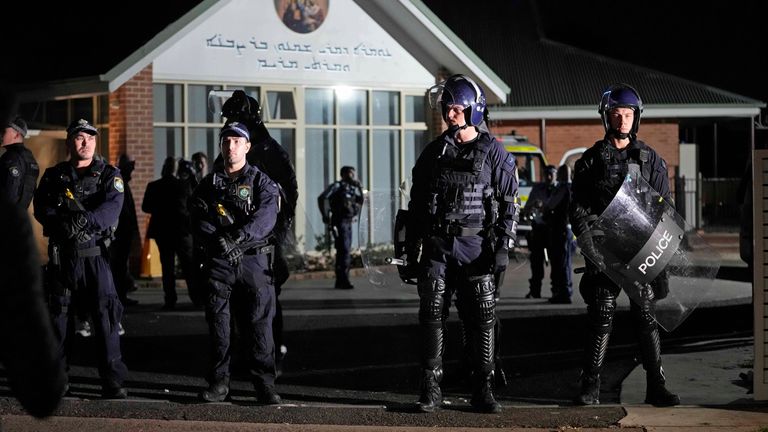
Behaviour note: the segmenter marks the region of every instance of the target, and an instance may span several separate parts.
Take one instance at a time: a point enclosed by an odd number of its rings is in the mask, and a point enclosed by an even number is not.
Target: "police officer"
[[[580,280],[579,290],[587,306],[589,328],[581,380],[581,393],[576,399],[577,404],[599,404],[600,374],[605,356],[620,288],[600,271],[606,267],[596,246],[601,240],[599,232],[591,231],[590,226],[606,208],[618,191],[630,169],[638,168],[644,179],[663,197],[671,203],[666,162],[649,146],[636,138],[643,107],[638,91],[626,84],[614,84],[607,88],[602,96],[598,110],[606,132],[604,138],[588,149],[576,163],[572,187],[573,195],[571,217],[574,232],[578,237],[584,254],[593,258],[587,261],[587,271]],[[661,406],[677,405],[680,401],[678,396],[667,391],[661,362],[659,334],[657,324],[650,312],[653,295],[641,305],[631,302],[630,312],[638,333],[641,357],[647,380],[646,403]],[[665,295],[661,277],[654,282],[654,293],[658,298]]]
[[[2,146],[6,151],[0,158],[0,194],[25,209],[29,207],[33,197],[39,172],[39,167],[31,151],[24,146],[23,141],[27,133],[27,124],[22,118],[17,116],[5,126],[2,138]]]
[[[542,216],[547,229],[547,246],[550,262],[550,272],[552,296],[547,302],[555,304],[568,304],[572,303],[571,297],[572,293],[571,264],[572,233],[569,221],[569,208],[571,196],[569,177],[569,169],[566,164],[557,169],[555,187],[542,209]]]
[[[279,186],[281,203],[271,242],[275,248],[274,261],[274,286],[276,294],[276,311],[273,323],[273,337],[278,351],[277,356],[278,368],[280,368],[287,349],[283,343],[283,317],[281,304],[279,300],[282,285],[286,282],[289,276],[289,267],[285,254],[287,249],[294,247],[292,227],[298,198],[298,185],[294,167],[287,152],[270,134],[263,122],[261,115],[261,108],[258,101],[241,90],[235,90],[232,95],[222,106],[222,115],[230,122],[239,122],[245,124],[251,135],[252,148],[247,155],[248,163],[257,167]],[[221,164],[221,155],[214,161],[214,165]]]
[[[26,209],[0,195],[0,236],[9,247],[0,248],[0,274],[9,275],[0,288],[0,342],[0,358],[13,393],[27,413],[38,418],[49,416],[54,412],[61,400],[67,380],[64,364],[58,354],[58,346],[46,305],[39,262],[39,254],[30,218]],[[0,124],[7,124],[15,118],[12,114],[15,110],[16,98],[14,93],[0,84]]]
[[[229,394],[231,343],[230,312],[238,325],[239,333],[243,338],[248,358],[248,365],[258,402],[266,404],[279,404],[281,400],[274,387],[275,373],[275,349],[271,332],[272,321],[275,311],[275,298],[271,260],[275,250],[268,239],[277,218],[279,195],[277,185],[259,169],[247,163],[246,154],[251,147],[248,128],[243,124],[235,122],[224,126],[220,133],[220,149],[225,163],[203,179],[190,200],[194,232],[199,238],[200,243],[206,245],[208,253],[203,269],[207,282],[206,318],[211,336],[209,387],[200,394],[203,400],[213,402],[225,400]]]
[[[529,291],[525,298],[541,298],[541,291],[544,272],[545,255],[549,240],[549,228],[544,217],[544,206],[553,194],[556,186],[556,167],[547,164],[544,171],[544,182],[534,184],[523,210],[526,219],[530,221],[531,229],[527,235],[528,246],[530,254],[531,277],[529,281]]]
[[[350,166],[343,166],[340,171],[341,179],[331,184],[318,197],[318,203],[323,221],[326,225],[331,225],[335,243],[334,244],[336,250],[335,277],[335,289],[353,289],[354,287],[349,278],[349,271],[351,263],[352,226],[355,219],[359,214],[364,200],[362,188],[356,177],[356,170]]]
[[[50,311],[60,344],[59,351],[64,360],[74,332],[76,311],[88,314],[93,318],[96,342],[100,356],[98,368],[104,398],[126,398],[128,393],[122,386],[128,370],[122,360],[118,330],[124,309],[116,292],[107,255],[108,243],[114,232],[124,200],[124,183],[118,169],[106,163],[95,154],[97,129],[84,119],[69,124],[66,141],[71,159],[46,169],[34,198],[34,216],[43,225],[43,234],[49,237],[47,275]]]
[[[417,405],[421,411],[430,412],[442,405],[442,394],[439,384],[443,374],[444,329],[452,296],[456,294],[456,306],[466,334],[468,350],[471,354],[472,388],[471,405],[479,412],[498,412],[501,408],[493,395],[494,367],[494,324],[496,320],[494,274],[506,268],[509,258],[508,254],[515,238],[518,208],[516,203],[517,189],[515,158],[487,133],[479,129],[486,106],[483,90],[471,79],[463,75],[455,75],[430,89],[430,102],[434,109],[439,107],[448,129],[424,149],[413,168],[406,237],[407,272],[417,276],[420,301],[419,318],[422,340],[421,367],[421,394]]]

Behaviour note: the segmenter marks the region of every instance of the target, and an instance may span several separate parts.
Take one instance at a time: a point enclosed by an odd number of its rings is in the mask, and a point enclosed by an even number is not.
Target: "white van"
[[[544,172],[548,163],[544,154],[540,148],[530,143],[525,135],[505,135],[496,137],[497,141],[501,142],[507,151],[515,155],[519,179],[519,187],[520,209],[524,208],[533,185],[544,181]],[[575,163],[587,147],[579,147],[567,151],[557,166],[565,164],[569,166],[571,174]],[[531,230],[531,226],[525,221],[521,220],[518,225],[517,245],[527,247],[526,233]]]

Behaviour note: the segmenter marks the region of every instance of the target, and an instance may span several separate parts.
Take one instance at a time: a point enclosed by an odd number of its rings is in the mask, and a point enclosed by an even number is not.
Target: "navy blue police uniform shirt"
[[[69,162],[62,162],[53,167],[46,169],[38,187],[34,201],[35,207],[34,211],[36,219],[41,223],[46,230],[48,235],[57,240],[65,240],[56,238],[58,233],[48,231],[59,223],[60,210],[57,204],[67,187],[84,207],[87,223],[83,230],[94,236],[89,242],[81,244],[80,248],[101,239],[100,234],[106,232],[117,224],[124,200],[124,183],[119,171],[116,167],[107,164],[100,158],[94,160],[82,173],[78,174],[74,166]],[[93,190],[87,192],[88,187]]]
[[[220,235],[242,233],[244,237],[243,243],[264,241],[268,238],[275,225],[278,211],[279,191],[274,181],[253,165],[247,164],[236,178],[232,179],[220,168],[207,175],[193,193],[193,202],[201,200],[205,203],[207,208],[201,210],[198,205],[192,204],[193,220],[194,229],[209,243]],[[231,226],[222,226],[216,215],[216,203],[221,203],[232,215],[234,222]]]

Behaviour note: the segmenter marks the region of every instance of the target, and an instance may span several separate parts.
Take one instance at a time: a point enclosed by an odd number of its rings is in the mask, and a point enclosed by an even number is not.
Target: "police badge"
[[[248,200],[251,195],[251,187],[247,185],[242,185],[238,187],[238,191],[237,194],[240,199],[244,200]]]
[[[125,192],[124,191],[124,184],[123,179],[119,177],[115,177],[114,180],[114,186],[117,191],[121,193]]]

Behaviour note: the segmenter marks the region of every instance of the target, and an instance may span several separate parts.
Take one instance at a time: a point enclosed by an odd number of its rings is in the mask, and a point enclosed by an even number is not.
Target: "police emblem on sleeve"
[[[237,194],[239,198],[243,200],[247,200],[251,195],[251,187],[246,185],[238,186],[238,190]]]
[[[114,186],[117,191],[121,193],[125,192],[124,191],[124,184],[123,179],[119,177],[115,177],[114,180]]]
[[[12,177],[19,177],[20,175],[20,171],[18,167],[14,166],[13,166],[9,168],[9,172]]]

